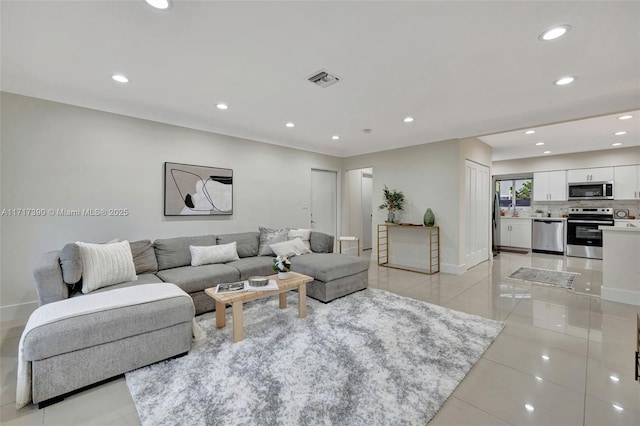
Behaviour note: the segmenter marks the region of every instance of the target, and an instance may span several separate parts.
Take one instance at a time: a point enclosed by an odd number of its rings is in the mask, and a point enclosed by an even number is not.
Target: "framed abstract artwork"
[[[229,169],[165,162],[164,167],[164,216],[219,215],[231,215],[233,211],[233,170]]]

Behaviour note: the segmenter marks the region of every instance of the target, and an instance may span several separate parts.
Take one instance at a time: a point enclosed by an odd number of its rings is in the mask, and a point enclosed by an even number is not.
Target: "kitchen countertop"
[[[501,216],[500,219],[525,219],[534,220],[534,219],[543,220],[564,221],[568,218],[554,217],[540,217],[520,216],[515,217],[511,216]]]
[[[598,228],[603,231],[612,232],[635,232],[640,233],[640,227],[627,227],[617,226],[619,227],[613,226],[599,226]]]

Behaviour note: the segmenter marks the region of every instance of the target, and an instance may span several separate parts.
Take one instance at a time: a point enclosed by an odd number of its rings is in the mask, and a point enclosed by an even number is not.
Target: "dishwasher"
[[[564,221],[559,219],[533,219],[532,234],[532,252],[559,254],[564,254],[565,248],[565,240]]]

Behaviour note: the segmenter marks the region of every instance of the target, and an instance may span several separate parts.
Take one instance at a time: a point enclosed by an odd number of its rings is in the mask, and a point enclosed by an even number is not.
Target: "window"
[[[532,178],[524,178],[522,179],[501,179],[497,181],[499,185],[500,203],[500,207],[510,208],[521,207],[527,207],[531,206]]]

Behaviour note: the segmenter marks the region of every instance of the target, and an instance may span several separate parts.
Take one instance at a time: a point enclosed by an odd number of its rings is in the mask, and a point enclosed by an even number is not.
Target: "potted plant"
[[[390,223],[394,223],[395,219],[395,214],[398,210],[403,211],[405,203],[405,197],[402,191],[393,190],[389,190],[385,184],[383,191],[383,195],[384,203],[378,206],[380,210],[387,209],[388,213],[387,221],[386,222]]]
[[[273,259],[273,263],[272,267],[274,271],[278,273],[278,279],[288,279],[288,273],[291,268],[291,263],[286,256],[278,256]]]
[[[543,215],[544,211],[540,209],[537,209],[536,211],[535,209],[536,217],[543,217]]]

